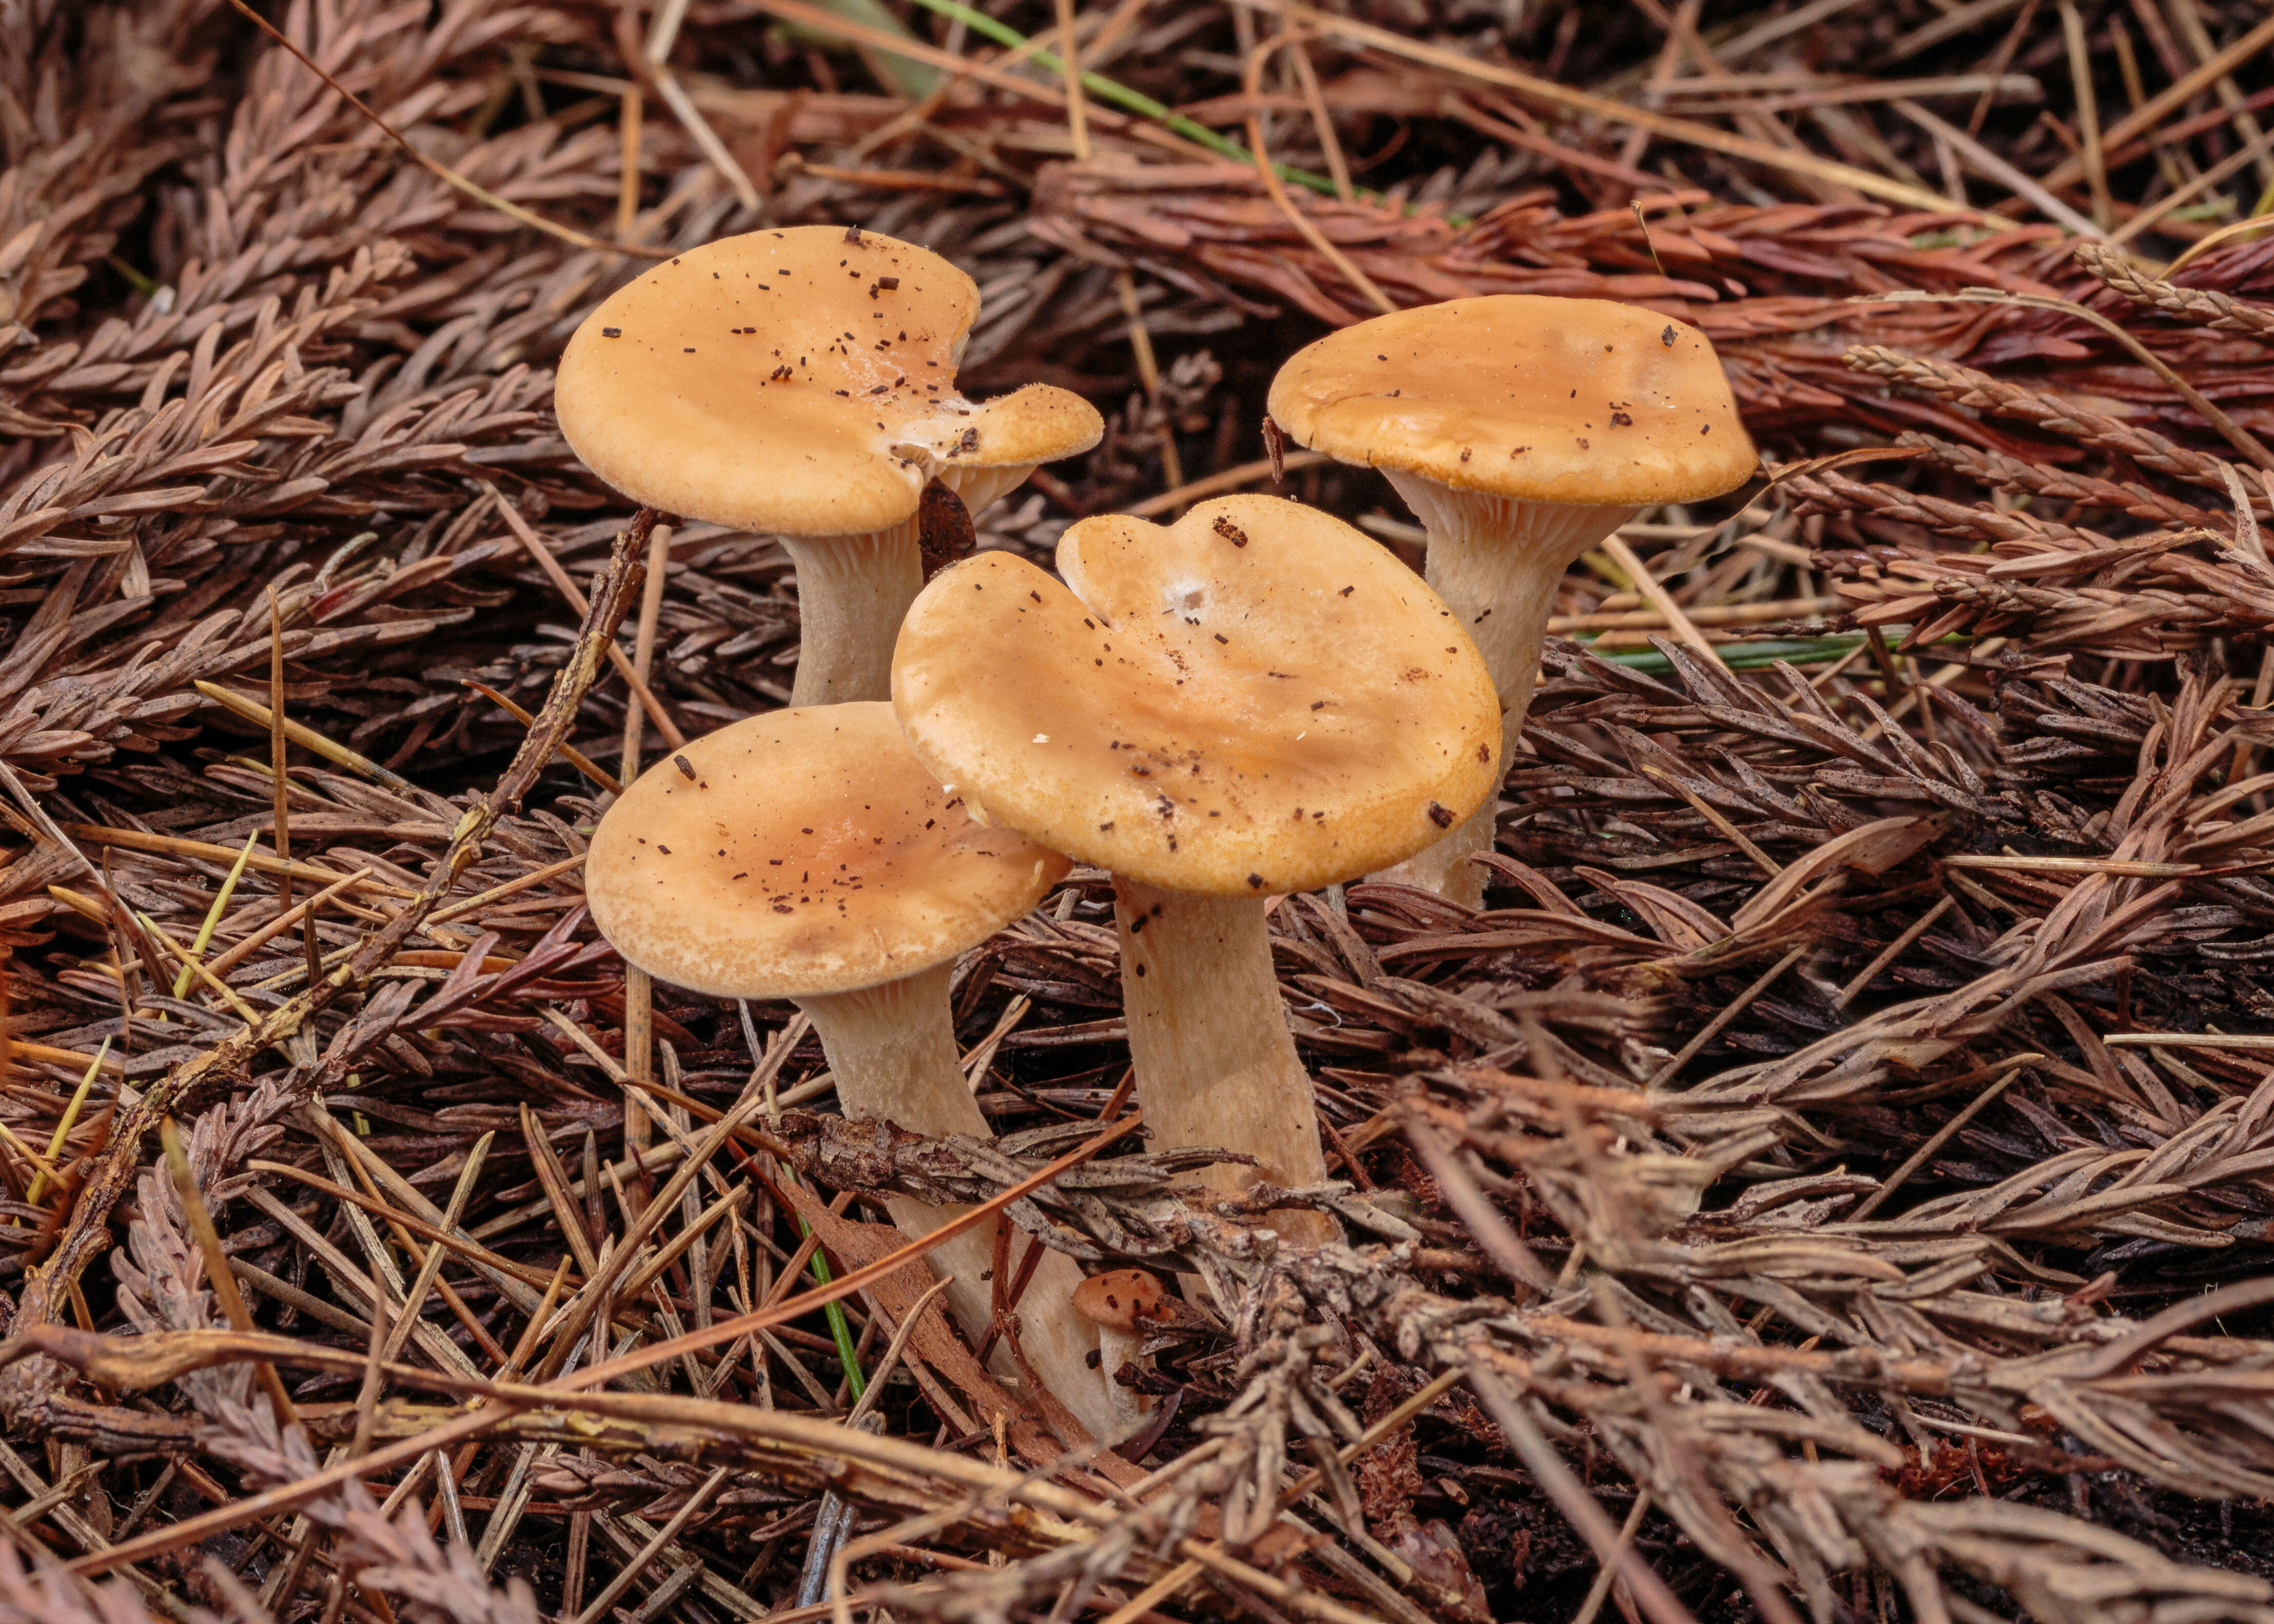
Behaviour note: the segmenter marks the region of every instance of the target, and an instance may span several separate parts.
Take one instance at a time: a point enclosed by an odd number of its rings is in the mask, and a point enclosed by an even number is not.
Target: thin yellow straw
[[[67,1105],[52,1136],[46,1155],[47,1165],[39,1169],[26,1195],[26,1204],[36,1206],[43,1191],[48,1174],[48,1167],[55,1164],[76,1121],[113,1040],[106,1036]]]
[[[259,838],[257,831],[248,834],[244,849],[229,872],[188,951],[191,957],[201,957],[209,945],[212,936]],[[193,973],[185,962],[176,981],[172,996],[177,1001],[184,998],[193,980]]]

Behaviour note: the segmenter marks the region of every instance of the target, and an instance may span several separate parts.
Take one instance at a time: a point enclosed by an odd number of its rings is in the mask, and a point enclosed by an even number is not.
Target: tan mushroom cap
[[[1162,1306],[1165,1293],[1157,1277],[1141,1270],[1126,1268],[1087,1277],[1073,1291],[1072,1300],[1076,1312],[1095,1324],[1130,1335],[1147,1325],[1163,1322],[1170,1317]]]
[[[1528,500],[1615,507],[1699,500],[1734,489],[1753,475],[1758,461],[1712,343],[1690,325],[1614,301],[1510,295],[1456,300],[1381,316],[1326,336],[1299,351],[1278,372],[1268,399],[1270,416],[1298,443],[1347,462],[1409,472],[1451,487]]]
[[[1035,464],[1073,455],[1095,446],[1102,437],[1103,421],[1096,408],[1080,395],[1048,384],[1028,384],[1008,395],[979,405],[958,402],[945,410],[903,425],[904,439],[928,449],[944,467],[987,468]]]
[[[906,747],[890,706],[879,701],[784,710],[745,719],[691,742],[642,775],[600,821],[584,867],[587,898],[602,935],[629,960],[666,981],[715,996],[780,997],[854,990],[916,974],[975,945],[1027,912],[1070,868],[1065,859],[1005,829],[983,827],[925,772]]]
[[[798,536],[863,535],[908,519],[936,463],[987,466],[1048,461],[1096,444],[1103,422],[1086,401],[1048,385],[1030,385],[998,402],[975,405],[956,394],[956,371],[980,298],[971,278],[939,255],[890,237],[811,225],[719,239],[654,267],[607,298],[571,337],[561,362],[554,400],[563,434],[595,475],[644,505],[740,529]]]
[[[1382,868],[1430,845],[1480,803],[1495,781],[1502,733],[1494,685],[1467,635],[1426,584],[1373,540],[1324,513],[1273,497],[1238,496],[1201,503],[1166,529],[1120,515],[1084,519],[1067,530],[1056,556],[1065,583],[1006,553],[983,553],[936,575],[904,620],[893,658],[893,702],[915,754],[994,819],[1071,856],[1164,888],[1229,896],[1306,890]]]

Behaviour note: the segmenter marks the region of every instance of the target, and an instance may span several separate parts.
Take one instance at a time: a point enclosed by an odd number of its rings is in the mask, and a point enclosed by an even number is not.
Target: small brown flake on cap
[[[1236,546],[1245,548],[1248,544],[1249,538],[1246,532],[1226,516],[1219,515],[1214,521],[1212,528],[1216,533],[1229,540]]]
[[[697,776],[694,768],[683,754],[674,756],[674,764],[682,776],[690,782],[696,781]]]
[[[1456,820],[1453,812],[1433,800],[1428,805],[1427,815],[1429,820],[1440,829],[1449,828]]]
[[[1677,335],[1676,328],[1670,322],[1664,329],[1660,336],[1662,344],[1670,349],[1675,342]]]
[[[856,224],[847,225],[844,239],[847,243],[855,245],[862,245],[863,242],[862,229]]]
[[[600,330],[603,337],[613,339],[621,337],[621,328],[615,327],[605,327]]]

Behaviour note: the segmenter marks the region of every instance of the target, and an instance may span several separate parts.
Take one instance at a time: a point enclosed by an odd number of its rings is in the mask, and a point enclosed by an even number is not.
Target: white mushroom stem
[[[870,534],[837,537],[783,537],[782,544],[796,569],[800,619],[800,652],[791,703],[794,706],[890,700],[892,653],[901,622],[923,583],[918,523],[914,518]]]
[[[1479,650],[1498,692],[1503,714],[1502,779],[1513,759],[1539,673],[1540,655],[1560,582],[1574,560],[1635,515],[1637,508],[1523,500],[1447,487],[1413,474],[1383,470],[1427,533],[1425,579],[1460,620]],[[1434,846],[1374,878],[1420,886],[1474,908],[1482,902],[1485,874],[1471,858],[1493,846],[1498,787],[1478,809]]]
[[[1124,1005],[1138,1098],[1154,1143],[1164,1147],[1214,1147],[1254,1155],[1255,1168],[1220,1165],[1204,1170],[1203,1180],[1219,1189],[1238,1190],[1261,1177],[1291,1188],[1327,1178],[1310,1080],[1298,1058],[1284,1012],[1269,941],[1263,898],[1209,896],[1164,890],[1118,876],[1115,882]],[[1289,1208],[1276,1215],[1275,1226],[1291,1241],[1312,1245],[1337,1237],[1336,1225],[1325,1214]]]
[[[800,615],[800,652],[790,703],[798,706],[891,699],[890,662],[900,625],[924,582],[919,523],[914,516],[902,523],[863,536],[780,538],[795,568]],[[960,467],[949,463],[939,468],[937,477],[959,495],[974,518],[1024,481],[1037,464]]]
[[[1120,1331],[1105,1325],[1096,1327],[1101,1370],[1109,1398],[1115,1410],[1118,1425],[1124,1430],[1136,1426],[1151,1414],[1156,1402],[1152,1395],[1119,1384],[1114,1377],[1124,1364],[1135,1364],[1141,1368],[1150,1368],[1150,1361],[1141,1354],[1145,1336]]]
[[[820,1037],[847,1116],[893,1121],[905,1130],[936,1137],[955,1132],[986,1138],[991,1132],[961,1075],[950,1011],[948,965],[870,989],[796,998]],[[1061,1252],[1044,1252],[1019,1304],[1020,1346],[1028,1364],[1083,1425],[1102,1438],[1123,1424],[1103,1381],[1088,1365],[1088,1356],[1096,1346],[1096,1327],[1076,1312],[1071,1298],[1083,1278],[1074,1260]],[[994,1225],[985,1224],[944,1243],[928,1256],[937,1274],[954,1276],[946,1294],[950,1308],[975,1347],[984,1342],[991,1324]],[[893,1196],[885,1203],[897,1228],[913,1237],[930,1234],[968,1209]],[[1005,1372],[1016,1369],[1000,1343],[995,1357]]]

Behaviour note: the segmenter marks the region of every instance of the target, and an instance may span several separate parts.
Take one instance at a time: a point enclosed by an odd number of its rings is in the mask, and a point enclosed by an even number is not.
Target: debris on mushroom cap
[[[907,749],[888,703],[859,703],[770,711],[697,740],[641,776],[599,822],[585,862],[586,895],[600,932],[629,961],[671,983],[718,996],[775,997],[850,990],[914,974],[976,944],[1029,910],[1070,868],[1065,859],[1013,833],[975,823],[956,795],[939,787]],[[691,780],[674,763],[682,758],[695,771]]]
[[[597,476],[648,507],[739,528],[797,536],[864,535],[908,519],[938,465],[1032,464],[1085,450],[1101,437],[1102,418],[1081,397],[1048,385],[1029,385],[1000,400],[976,405],[956,394],[955,373],[980,298],[971,278],[942,257],[889,237],[816,226],[759,231],[718,240],[657,265],[605,300],[570,339],[559,366],[555,403],[563,435]]]
[[[1498,698],[1479,654],[1440,599],[1387,550],[1328,514],[1275,497],[1236,496],[1198,504],[1168,528],[1118,515],[1084,519],[1067,530],[1056,556],[1065,583],[1011,553],[986,552],[938,574],[905,619],[893,658],[893,702],[915,756],[1002,823],[1075,858],[1169,889],[1230,895],[1306,890],[1389,866],[1440,838],[1430,805],[1466,817],[1496,780],[1502,741]]]
[[[1269,413],[1292,440],[1344,462],[1411,472],[1457,488],[1530,500],[1614,507],[1698,500],[1726,492],[1752,477],[1758,461],[1712,343],[1693,327],[1613,301],[1501,294],[1417,307],[1362,322],[1306,345],[1279,370],[1269,396]]]
[[[1075,1311],[1096,1325],[1126,1334],[1133,1334],[1145,1325],[1166,1321],[1171,1316],[1164,1305],[1165,1294],[1157,1278],[1143,1271],[1126,1268],[1086,1278],[1072,1293]]]

